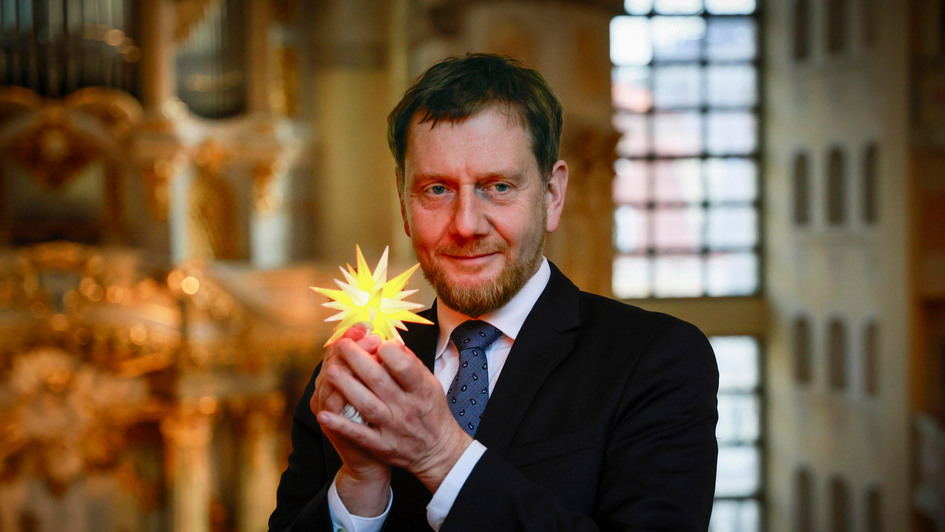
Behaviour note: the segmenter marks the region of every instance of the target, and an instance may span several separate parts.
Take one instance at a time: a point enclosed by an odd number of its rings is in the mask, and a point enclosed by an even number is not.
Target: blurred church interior
[[[386,115],[410,81],[439,59],[476,50],[507,54],[544,73],[565,106],[562,155],[572,169],[565,220],[548,242],[547,255],[582,288],[688,319],[710,336],[720,364],[720,462],[712,532],[945,532],[945,1],[933,0],[0,0],[0,532],[264,531],[288,451],[290,416],[330,334],[329,312],[309,286],[328,286],[359,243],[372,267],[388,245],[392,272],[415,263],[403,230],[386,137]],[[432,302],[432,291],[416,276],[421,301]]]

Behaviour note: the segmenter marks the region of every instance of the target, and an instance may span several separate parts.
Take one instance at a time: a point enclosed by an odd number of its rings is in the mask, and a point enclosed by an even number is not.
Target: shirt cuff
[[[389,495],[387,505],[384,511],[380,516],[374,517],[362,517],[351,514],[344,505],[337,492],[336,485],[336,480],[333,480],[327,494],[329,510],[330,515],[334,532],[379,532],[381,529],[390,511],[392,502],[392,490]]]
[[[447,475],[433,496],[426,509],[428,523],[435,531],[439,529],[452,507],[458,494],[474,468],[486,450],[485,446],[476,440],[473,440]]]

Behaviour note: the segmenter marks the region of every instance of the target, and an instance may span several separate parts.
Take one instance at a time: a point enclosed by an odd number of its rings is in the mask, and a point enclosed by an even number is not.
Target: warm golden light
[[[141,324],[135,324],[130,328],[129,333],[129,337],[132,343],[138,346],[143,345],[147,339],[148,335],[148,332],[145,326]]]
[[[114,285],[109,287],[106,291],[106,297],[109,302],[115,304],[121,303],[125,296],[126,291],[122,286]]]
[[[217,406],[217,402],[215,398],[210,396],[204,396],[199,399],[197,407],[199,412],[203,414],[208,415],[213,414],[216,410]]]
[[[70,320],[66,315],[62,314],[55,314],[50,320],[50,324],[54,331],[62,332],[68,329],[70,324]]]
[[[356,324],[365,324],[371,333],[386,339],[401,338],[396,329],[406,330],[405,322],[432,324],[429,320],[413,313],[416,308],[423,308],[422,304],[408,302],[404,299],[418,290],[404,290],[407,281],[420,265],[417,264],[388,282],[387,277],[388,251],[387,247],[372,274],[359,247],[356,245],[357,269],[349,265],[347,269],[341,268],[346,281],[334,280],[341,290],[314,287],[310,288],[332,300],[322,305],[340,312],[326,319],[326,321],[339,321],[326,345],[340,338],[348,328]]]
[[[199,289],[200,285],[199,281],[196,277],[192,276],[188,276],[182,280],[181,284],[181,288],[183,292],[189,295],[194,295]]]

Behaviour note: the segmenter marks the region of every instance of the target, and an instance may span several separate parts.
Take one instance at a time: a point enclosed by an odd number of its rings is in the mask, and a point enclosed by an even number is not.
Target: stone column
[[[240,532],[261,532],[267,529],[268,519],[275,506],[275,494],[280,480],[279,453],[280,432],[279,422],[285,407],[285,398],[277,391],[266,396],[252,400],[244,412],[241,427],[243,446],[241,450],[240,511],[238,518],[238,528]]]
[[[174,36],[174,3],[169,0],[141,0],[140,12],[146,23],[140,24],[141,51],[140,74],[143,104],[148,112],[157,111],[175,95],[175,77],[174,58],[176,47]]]
[[[212,415],[205,410],[199,411],[195,408],[181,407],[161,422],[161,428],[165,443],[165,462],[170,512],[168,528],[178,532],[210,532],[210,477],[208,448],[212,431]]]
[[[174,0],[142,0],[136,10],[139,19],[141,59],[139,63],[142,102],[145,114],[135,132],[132,142],[137,172],[126,184],[134,204],[147,204],[152,217],[141,216],[137,212],[128,217],[129,240],[149,249],[171,252],[173,238],[167,208],[173,204],[170,193],[173,182],[182,168],[179,156],[183,148],[178,132],[180,119],[186,115],[186,108],[176,98],[175,40],[174,29],[176,16]]]
[[[250,0],[247,5],[248,9],[247,23],[248,43],[246,51],[247,56],[248,86],[248,114],[263,113],[268,113],[270,109],[269,100],[269,73],[268,64],[270,47],[269,46],[270,0]]]
[[[393,166],[386,144],[386,116],[390,109],[387,40],[390,2],[375,0],[329,0],[321,2],[306,3],[306,17],[316,21],[309,38],[314,78],[314,104],[316,144],[310,155],[314,178],[317,234],[323,259],[330,264],[352,262],[355,243],[359,243],[369,261],[377,260],[385,246],[390,244],[390,228],[401,222],[392,217],[391,203],[396,197]]]

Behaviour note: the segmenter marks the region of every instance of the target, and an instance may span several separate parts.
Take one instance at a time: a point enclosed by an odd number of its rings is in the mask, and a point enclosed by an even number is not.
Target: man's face
[[[435,289],[441,302],[469,316],[476,317],[499,308],[509,301],[536,271],[541,261],[545,234],[557,228],[563,206],[568,172],[564,161],[557,162],[547,183],[542,182],[528,131],[508,116],[503,107],[492,106],[460,122],[441,121],[431,128],[430,122],[420,123],[416,116],[409,129],[404,167],[404,186],[400,194],[405,227],[425,276]]]

